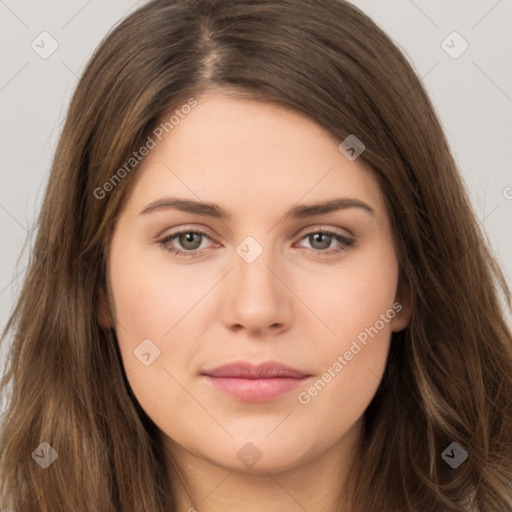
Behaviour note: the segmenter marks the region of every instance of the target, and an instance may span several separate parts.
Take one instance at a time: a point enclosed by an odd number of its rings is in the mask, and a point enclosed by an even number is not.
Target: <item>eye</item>
[[[163,249],[178,256],[190,257],[195,255],[200,252],[201,241],[202,237],[210,238],[204,231],[188,230],[175,233],[165,238],[159,242]],[[185,250],[178,249],[170,243],[176,238],[178,242]]]
[[[192,257],[203,251],[204,247],[200,247],[204,238],[211,239],[205,232],[198,230],[187,230],[174,233],[166,237],[158,243],[165,250],[177,256],[184,257]],[[354,245],[354,241],[334,231],[322,229],[317,229],[306,234],[300,239],[301,241],[307,239],[312,246],[308,249],[321,256],[327,256],[345,251],[349,249]],[[339,245],[333,248],[332,241],[338,242]],[[175,246],[176,243],[183,248],[181,249]]]
[[[301,241],[306,239],[313,247],[310,249],[321,256],[326,256],[339,253],[347,250],[354,245],[354,241],[334,231],[321,229],[310,232],[300,239]],[[340,244],[336,247],[332,248],[331,244],[334,240]]]

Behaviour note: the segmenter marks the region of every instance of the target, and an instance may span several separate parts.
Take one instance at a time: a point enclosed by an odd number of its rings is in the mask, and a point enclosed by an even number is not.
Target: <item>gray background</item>
[[[354,0],[353,2],[374,19],[402,49],[421,77],[439,115],[471,197],[477,216],[512,285],[512,73],[512,0]],[[3,54],[0,75],[0,105],[2,122],[0,128],[0,237],[0,328],[4,327],[22,285],[28,249],[21,253],[29,229],[35,221],[47,180],[53,154],[72,92],[89,56],[113,25],[144,2],[105,0],[0,0],[0,41]],[[58,42],[58,49],[45,60],[30,47],[33,41],[42,46],[40,35],[45,30]],[[462,41],[448,37],[453,31],[459,32],[470,47],[457,58],[452,58],[445,49],[453,54],[461,49]]]

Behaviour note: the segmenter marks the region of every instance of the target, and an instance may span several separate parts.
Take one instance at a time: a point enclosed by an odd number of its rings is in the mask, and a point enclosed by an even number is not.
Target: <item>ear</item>
[[[400,276],[395,297],[395,301],[393,305],[393,309],[396,313],[391,321],[392,331],[394,332],[398,332],[406,328],[410,321],[412,309],[412,302],[410,286],[406,279],[401,274]]]
[[[108,330],[113,328],[114,324],[109,304],[107,300],[105,292],[103,288],[100,288],[98,295],[98,302],[97,311],[98,321],[100,325],[104,328]]]

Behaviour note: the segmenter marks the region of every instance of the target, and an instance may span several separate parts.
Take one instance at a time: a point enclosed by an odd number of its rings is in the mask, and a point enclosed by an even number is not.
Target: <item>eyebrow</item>
[[[231,220],[231,213],[214,203],[203,202],[192,200],[168,197],[164,197],[151,202],[145,206],[139,215],[146,215],[159,210],[173,208],[184,212],[226,220]],[[358,208],[375,216],[375,210],[368,204],[358,199],[352,198],[336,198],[317,203],[293,206],[285,213],[283,217],[297,219],[305,218],[351,208]]]

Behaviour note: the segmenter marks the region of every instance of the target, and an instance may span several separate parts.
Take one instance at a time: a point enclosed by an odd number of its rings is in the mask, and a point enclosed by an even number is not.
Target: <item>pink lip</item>
[[[288,366],[274,362],[268,362],[255,366],[247,362],[234,362],[202,373],[215,388],[243,401],[252,402],[260,402],[272,400],[300,385],[310,375]]]

